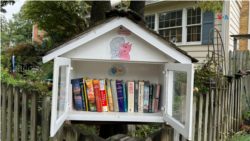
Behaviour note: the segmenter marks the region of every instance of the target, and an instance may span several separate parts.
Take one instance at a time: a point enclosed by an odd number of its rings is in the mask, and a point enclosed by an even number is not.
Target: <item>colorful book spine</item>
[[[144,84],[144,106],[143,111],[144,113],[148,113],[149,98],[149,81],[145,81]]]
[[[153,90],[152,92],[153,88],[153,85],[149,85],[149,99],[148,112],[151,113],[152,113],[152,105],[153,101],[152,103],[153,97]]]
[[[109,110],[110,112],[114,112],[113,99],[112,95],[111,88],[110,80],[107,80],[107,86],[108,100]]]
[[[158,111],[159,95],[160,93],[160,86],[158,83],[156,90],[155,103],[155,107],[154,112],[157,113]]]
[[[118,99],[117,95],[116,82],[115,80],[111,80],[111,87],[113,99],[114,112],[119,112]]]
[[[125,112],[124,104],[123,89],[122,85],[123,81],[121,80],[117,80],[116,82],[117,96],[118,98],[119,112]]]
[[[139,90],[138,105],[138,112],[143,113],[143,108],[144,100],[143,102],[144,98],[144,83],[145,82],[141,81],[139,83]]]
[[[82,82],[80,82],[80,86],[82,99],[83,107],[83,111],[87,111],[87,107],[84,93],[84,83]]]
[[[81,91],[80,87],[80,83],[82,79],[73,79],[71,80],[72,86],[73,95],[74,97],[75,107],[77,111],[81,111],[83,110],[83,106],[81,93],[80,89]]]
[[[105,88],[105,81],[103,80],[99,80],[100,87],[100,91],[101,95],[102,105],[103,111],[106,111],[104,112],[108,111],[107,106],[107,102]]]
[[[134,112],[134,82],[133,81],[129,81],[128,84],[128,112]]]
[[[85,96],[86,106],[87,111],[89,111],[89,105],[87,93],[86,80],[89,78],[84,78],[83,80],[83,84]]]
[[[102,99],[100,91],[99,80],[93,80],[93,85],[94,91],[96,102],[96,106],[97,112],[102,112],[103,111],[102,104]]]
[[[138,112],[138,99],[139,85],[139,81],[135,81],[134,88],[135,86],[134,93],[134,112]]]
[[[93,86],[93,79],[88,79],[87,81],[86,79],[87,91],[88,97],[89,107],[89,111],[96,111],[96,107],[95,96]]]
[[[108,79],[104,79],[104,83],[105,81],[104,85],[105,93],[107,105],[107,110],[109,113],[109,109],[108,98],[107,87],[106,83],[107,85],[106,80]]]
[[[126,84],[124,82],[122,85],[123,86],[123,90],[124,104],[125,112],[128,112],[127,99],[126,86]]]
[[[156,84],[154,84],[153,87],[153,95],[152,108],[152,113],[156,112],[155,111],[155,105],[156,91]]]

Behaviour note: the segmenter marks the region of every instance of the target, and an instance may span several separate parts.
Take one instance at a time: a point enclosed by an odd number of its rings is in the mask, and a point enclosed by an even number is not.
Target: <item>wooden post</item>
[[[19,141],[19,119],[20,121],[19,117],[19,113],[20,99],[20,88],[16,86],[15,88],[14,103],[14,141]]]
[[[42,141],[47,141],[49,140],[50,124],[50,97],[46,95],[44,95],[42,101],[42,117],[41,134]]]
[[[213,109],[214,103],[213,105],[214,101],[214,95],[213,97],[214,93],[214,90],[213,89],[209,90],[211,91],[210,94],[210,109],[209,113],[210,111],[209,116],[209,120],[210,118],[209,123],[209,127],[208,140],[211,141],[212,141],[213,137],[213,118],[214,114]]]
[[[221,139],[222,141],[224,136],[223,135],[225,131],[224,130],[224,126],[225,128],[224,123],[224,119],[225,113],[224,112],[225,108],[224,104],[226,100],[225,96],[225,92],[226,92],[225,88],[223,85],[221,96],[221,128],[222,136],[221,134]]]
[[[203,107],[202,108],[203,104],[203,94],[200,94],[199,97],[199,109],[198,124],[198,134],[197,141],[201,141],[202,129],[202,117],[203,111],[202,113]]]
[[[195,129],[196,115],[196,96],[194,96],[193,99],[193,111],[192,124],[192,139],[190,140],[194,140],[195,136]]]
[[[7,131],[7,140],[10,141],[12,140],[12,119],[13,115],[12,117],[13,113],[12,105],[13,103],[13,86],[14,85],[10,84],[8,90],[8,116]]]
[[[209,94],[210,93],[206,92],[205,104],[205,108],[204,113],[205,111],[203,121],[203,140],[202,138],[203,141],[207,141],[207,137],[208,129],[207,131],[208,119],[208,112],[209,98]]]
[[[1,119],[2,117],[1,125],[2,123],[1,132],[1,141],[5,141],[6,139],[6,110],[7,112],[6,106],[6,102],[7,88],[7,84],[5,81],[2,86],[3,86],[2,91],[2,95],[1,93],[2,97],[2,116]]]
[[[232,75],[232,51],[230,49],[229,54],[229,69],[228,74],[231,75]]]
[[[237,51],[237,39],[236,38],[234,38],[234,52],[236,52]],[[237,70],[236,70],[236,64],[235,64],[235,73]],[[235,62],[236,63],[236,62]]]
[[[218,98],[218,114],[217,121],[218,119],[217,124],[218,129],[217,134],[217,140],[221,139],[220,138],[221,128],[220,129],[221,125],[220,126],[221,122],[221,101],[222,91],[223,90],[219,89]]]
[[[237,125],[237,131],[238,131],[240,127],[241,115],[241,104],[242,106],[241,101],[242,103],[241,96],[241,86],[242,78],[239,78],[238,81],[238,112],[237,110],[238,114],[237,118],[238,116]]]
[[[64,129],[63,131],[64,127],[62,126],[61,126],[55,135],[52,139],[52,141],[63,141],[63,135],[64,137],[63,133]],[[67,139],[66,141],[68,141]]]
[[[38,103],[38,94],[37,90],[32,90],[31,101],[31,115],[30,120],[31,118],[30,133],[30,138],[32,141],[36,141],[37,139],[37,119]]]
[[[214,122],[213,125],[213,140],[216,140],[216,134],[217,124],[217,120],[218,116],[217,118],[218,105],[217,100],[218,102],[218,90],[216,87],[214,97],[215,97],[214,104],[215,102],[214,115],[213,119],[214,117],[213,122]]]
[[[234,127],[233,125],[234,128],[233,129],[235,133],[237,131],[236,127],[237,129],[237,107],[238,101],[237,100],[237,96],[238,92],[237,94],[238,87],[237,89],[238,85],[238,81],[236,79],[235,82],[235,89],[234,102],[234,121],[233,119],[234,123]]]
[[[23,90],[22,99],[22,131],[21,140],[23,141],[27,141],[28,139],[28,120],[27,122],[28,116],[28,94],[27,89],[25,89]]]

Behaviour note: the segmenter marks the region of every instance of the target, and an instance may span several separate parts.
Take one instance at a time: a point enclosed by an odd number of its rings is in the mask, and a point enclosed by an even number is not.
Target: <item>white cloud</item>
[[[7,20],[12,19],[12,15],[18,13],[25,2],[25,0],[18,0],[20,1],[16,1],[14,5],[8,5],[2,8],[6,9],[7,12],[5,13],[0,13],[5,16]]]

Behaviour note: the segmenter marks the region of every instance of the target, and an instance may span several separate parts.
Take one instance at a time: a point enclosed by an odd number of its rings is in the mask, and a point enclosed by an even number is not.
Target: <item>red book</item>
[[[159,95],[160,91],[160,85],[158,84],[156,89],[155,102],[154,112],[157,113],[158,111]]]
[[[93,80],[94,94],[95,92],[96,104],[97,112],[102,112],[103,111],[102,104],[102,100],[100,91],[99,80]]]

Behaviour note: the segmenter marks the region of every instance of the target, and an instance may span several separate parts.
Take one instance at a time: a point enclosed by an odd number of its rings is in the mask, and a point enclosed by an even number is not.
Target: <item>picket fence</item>
[[[228,75],[233,75],[239,71],[239,70],[243,70],[245,71],[250,70],[250,57],[249,50],[245,51],[241,51],[237,50],[238,51],[231,51],[230,49],[229,54],[228,58],[229,57],[228,61],[229,67]]]

